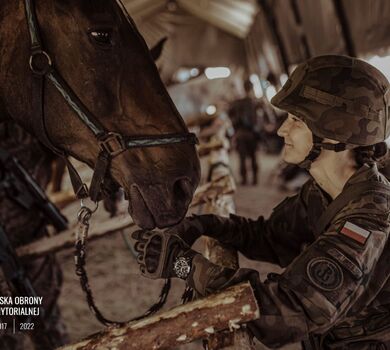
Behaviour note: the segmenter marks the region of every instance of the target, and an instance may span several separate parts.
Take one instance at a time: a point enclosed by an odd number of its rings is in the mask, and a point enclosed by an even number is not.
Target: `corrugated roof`
[[[170,6],[176,5],[185,10],[192,15],[198,17],[207,22],[237,37],[242,39],[246,37],[252,25],[258,9],[256,0],[191,0],[177,0],[174,2],[166,0],[122,0],[130,14],[136,22],[144,21],[147,17],[162,12]]]

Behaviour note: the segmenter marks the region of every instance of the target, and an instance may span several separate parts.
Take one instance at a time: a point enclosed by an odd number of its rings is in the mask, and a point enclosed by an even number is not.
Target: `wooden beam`
[[[176,0],[179,6],[191,14],[202,19],[223,30],[243,40],[247,36],[249,29],[253,22],[253,18],[244,14],[236,14],[233,9],[231,9],[227,6],[221,6],[216,2],[207,2],[205,7],[204,4],[196,2],[192,0]]]
[[[289,62],[283,40],[278,28],[277,22],[274,14],[272,9],[267,0],[257,0],[258,4],[263,12],[269,28],[272,34],[279,51],[284,71],[287,74],[289,74]]]
[[[49,199],[59,208],[61,209],[74,202],[78,200],[73,191],[73,189],[66,189],[68,190],[63,190],[58,192],[52,193],[54,192],[48,193],[48,195]]]
[[[186,124],[188,127],[192,127],[199,126],[201,127],[210,123],[214,120],[215,120],[217,116],[215,115],[199,114],[190,117],[186,119]]]
[[[354,43],[350,27],[348,20],[347,14],[342,0],[333,0],[334,7],[335,9],[336,15],[338,18],[342,31],[344,41],[346,50],[348,55],[354,57],[357,55],[356,49]]]
[[[234,193],[236,188],[234,182],[234,181],[230,175],[225,175],[214,179],[214,180],[203,185],[199,187],[195,193],[190,207],[193,207],[202,204],[208,203],[212,203],[218,200],[222,196]]]
[[[54,253],[64,249],[73,247],[75,242],[75,234],[76,228],[71,228],[54,236],[46,237],[26,245],[20,247],[16,249],[18,256],[24,259],[41,257],[50,253]],[[91,228],[88,237],[88,241],[93,240],[103,236],[117,232],[135,225],[132,220],[131,217],[126,215],[125,217],[115,217],[104,222],[92,221],[91,224]]]
[[[41,239],[20,247],[16,250],[19,257],[26,259],[31,259],[40,257],[48,254],[57,252],[74,246],[75,238],[75,226],[54,236],[41,238]],[[191,203],[191,207],[214,201],[224,195],[233,193],[236,187],[230,176],[222,176],[198,188]],[[130,216],[121,217],[115,217],[102,222],[100,221],[91,220],[91,228],[88,237],[89,241],[135,226]]]
[[[246,282],[227,289],[217,294],[182,305],[174,307],[170,310],[142,320],[130,323],[118,328],[111,327],[80,342],[59,348],[59,350],[95,350],[99,349],[112,350],[167,349],[202,338],[206,338],[212,334],[224,330],[232,331],[240,328],[242,324],[259,318],[260,312],[250,284]]]
[[[199,157],[202,157],[208,155],[213,151],[218,150],[224,147],[224,143],[220,140],[213,140],[207,143],[201,143],[197,149]]]

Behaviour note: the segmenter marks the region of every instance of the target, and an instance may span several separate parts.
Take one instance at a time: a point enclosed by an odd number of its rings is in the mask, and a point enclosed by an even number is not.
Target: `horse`
[[[98,198],[99,187],[108,177],[115,184],[123,188],[129,200],[129,212],[135,223],[144,228],[165,227],[174,225],[184,217],[200,177],[200,167],[194,144],[183,121],[166,90],[145,42],[119,1],[95,0],[38,0],[35,4],[30,0],[17,0],[2,3],[0,7],[0,122],[13,121],[36,136],[43,143],[57,153],[71,156],[87,164],[98,173],[94,199]]]
[[[47,185],[52,151],[66,160],[76,192],[85,197],[86,191],[73,167],[66,159],[71,156],[94,168],[95,187],[92,183],[89,193],[97,202],[103,193],[113,191],[119,186],[123,188],[129,201],[129,212],[135,223],[144,228],[167,227],[178,223],[185,214],[200,177],[200,168],[194,142],[165,88],[160,78],[152,56],[130,17],[126,13],[120,1],[92,0],[15,0],[1,2],[0,10],[0,144],[13,151],[32,172],[43,187]],[[32,334],[40,349],[53,348],[52,338],[64,342],[57,333],[58,311],[55,304],[61,278],[53,256],[50,260],[29,262],[25,267],[29,276],[35,276],[40,281],[32,283],[38,295],[44,296],[47,328],[43,331]],[[36,212],[32,211],[27,214],[0,192],[0,216],[11,242],[16,246],[45,234]],[[1,346],[15,348],[14,338],[0,337]],[[53,312],[47,311],[49,302]],[[42,339],[49,334],[52,339]]]

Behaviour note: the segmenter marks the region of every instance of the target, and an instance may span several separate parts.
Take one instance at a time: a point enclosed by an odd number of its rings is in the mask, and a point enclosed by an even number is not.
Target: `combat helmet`
[[[299,65],[279,92],[270,100],[273,105],[303,119],[310,129],[315,137],[315,145],[324,148],[339,151],[358,146],[368,146],[384,141],[390,134],[390,91],[389,82],[385,76],[377,69],[363,60],[346,56],[336,55],[326,55],[313,58]],[[323,137],[338,141],[338,144],[321,143]]]

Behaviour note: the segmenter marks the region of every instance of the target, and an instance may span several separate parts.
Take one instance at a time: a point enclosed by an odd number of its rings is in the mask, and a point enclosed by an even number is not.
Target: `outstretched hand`
[[[186,256],[193,256],[195,252],[191,251],[189,246],[179,237],[168,232],[137,230],[131,236],[136,240],[135,249],[138,254],[137,261],[140,266],[141,273],[145,276],[153,279],[177,277],[177,274],[174,270],[174,263],[176,258]]]

